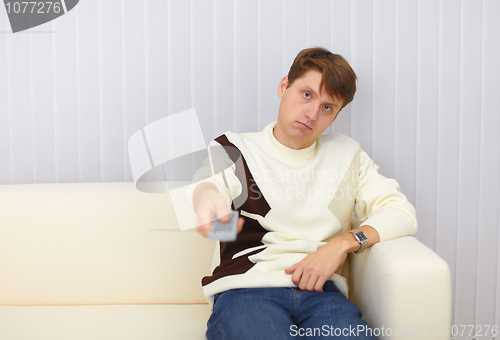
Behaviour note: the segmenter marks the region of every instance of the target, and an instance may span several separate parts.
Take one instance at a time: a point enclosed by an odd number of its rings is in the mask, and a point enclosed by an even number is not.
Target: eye
[[[324,105],[323,108],[328,111],[332,110],[332,108],[328,105]]]
[[[311,98],[311,94],[308,92],[304,92],[303,96],[307,99],[310,99]]]

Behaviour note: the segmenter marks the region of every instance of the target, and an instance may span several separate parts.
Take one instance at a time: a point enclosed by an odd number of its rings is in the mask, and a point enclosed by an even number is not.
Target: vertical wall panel
[[[213,139],[214,123],[214,47],[214,6],[212,1],[206,1],[200,2],[191,0],[191,44],[190,48],[191,54],[191,65],[192,69],[191,76],[192,91],[191,106],[196,109],[201,126],[204,139],[206,146]],[[188,180],[191,180],[192,176],[200,166],[199,159],[191,159],[191,172],[182,176]]]
[[[214,25],[214,131],[212,138],[216,137],[222,133],[233,129],[234,113],[234,82],[241,80],[234,79],[233,75],[235,65],[233,59],[233,51],[235,47],[234,26],[233,20],[234,6],[233,0],[222,0],[220,1],[214,1],[214,15],[213,19]]]
[[[452,0],[441,0],[440,5],[440,22],[439,37],[440,41],[439,60],[439,110],[438,133],[438,148],[437,153],[438,167],[437,214],[436,250],[450,266],[452,281],[456,281],[456,255],[458,251],[457,244],[457,229],[458,219],[457,215],[458,201],[458,187],[459,183],[458,172],[458,157],[459,131],[460,127],[459,122],[460,102],[456,99],[460,98],[460,21],[461,10],[459,2]],[[451,291],[455,292],[454,284]],[[452,308],[452,318],[455,312]]]
[[[498,138],[498,131],[500,131],[500,117],[499,113],[500,103],[500,77],[500,66],[498,62],[500,58],[500,47],[498,43],[500,36],[500,25],[496,24],[500,15],[500,1],[484,1],[482,11],[483,15],[481,73],[482,81],[481,85],[482,93],[481,101],[480,166],[479,204],[477,269],[476,324],[481,325],[500,325],[500,310],[495,310],[500,304],[500,296],[498,287],[499,263],[500,234],[499,229],[500,222],[498,212],[500,204],[500,154],[500,142]],[[496,291],[496,298],[492,298],[492,293]]]
[[[455,320],[456,324],[464,324],[471,321],[475,324],[476,281],[478,228],[479,192],[479,168],[480,160],[479,156],[481,125],[481,81],[482,67],[481,60],[482,40],[481,36],[482,30],[482,8],[473,1],[462,1],[461,45],[460,111],[459,172],[458,211],[458,227],[457,248],[462,249],[467,249],[467,252],[461,251],[457,252],[456,295],[461,299],[456,299]]]
[[[351,12],[351,2],[342,0],[331,0],[330,9],[331,43],[331,52],[342,55],[351,64],[351,23],[352,19]],[[350,134],[351,118],[351,103],[339,113],[329,132],[338,132],[348,135]],[[354,96],[357,100],[357,95]],[[356,69],[353,70],[357,73]]]
[[[373,132],[372,157],[377,164],[381,167],[381,173],[389,177],[394,177],[394,157],[395,123],[394,119],[395,115],[395,101],[394,97],[396,76],[395,71],[395,29],[396,5],[394,0],[385,0],[374,3],[374,14],[373,33],[374,37],[373,66],[373,124],[372,128]]]
[[[9,72],[8,74],[9,65],[8,60],[9,52],[8,48],[10,36],[8,34],[10,28],[8,22],[8,18],[6,12],[0,11],[0,83],[0,184],[12,183],[11,174],[12,165],[11,163],[10,140],[10,122],[9,83]]]
[[[79,113],[78,124],[80,128],[80,134],[79,138],[80,144],[79,152],[80,156],[80,180],[83,182],[95,182],[101,180],[101,163],[100,152],[101,148],[100,129],[100,119],[99,104],[100,100],[99,77],[99,19],[96,14],[99,8],[98,3],[94,1],[86,1],[78,4],[78,11],[75,11],[77,23],[76,35],[77,49],[77,77],[78,81],[77,86],[78,93],[77,98],[77,109]],[[45,115],[53,111],[47,108],[43,111]],[[52,78],[52,72],[45,77]],[[48,133],[47,138],[52,135]]]
[[[332,49],[330,45],[332,32],[330,25],[331,25],[330,15],[331,11],[330,7],[332,3],[328,0],[316,0],[314,1],[307,1],[307,4],[304,4],[304,7],[307,6],[307,22],[308,26],[307,31],[307,35],[308,47],[323,47],[328,49]]]
[[[169,115],[169,91],[169,27],[169,1],[144,1],[145,5],[144,12],[144,19],[145,49],[144,60],[145,64],[144,68],[145,76],[145,116],[146,126],[155,122]],[[144,127],[145,125],[135,127],[135,132]],[[131,136],[125,136],[127,139]]]
[[[30,36],[31,57],[30,66],[31,71],[32,107],[33,126],[32,131],[34,143],[33,144],[33,174],[35,183],[52,183],[57,182],[56,175],[56,152],[55,137],[56,135],[54,111],[55,113],[54,88],[54,57],[53,52],[55,32],[47,32],[52,30],[52,23],[46,25],[47,33],[42,33]]]
[[[257,130],[257,112],[258,108],[257,89],[258,81],[257,77],[258,71],[258,50],[259,48],[257,39],[258,35],[258,21],[257,17],[258,11],[258,1],[234,1],[234,49],[233,53],[234,57],[234,103],[233,112],[234,118],[232,130],[243,132],[251,132]]]
[[[367,153],[371,155],[372,149],[372,131],[373,119],[372,115],[373,105],[373,9],[373,3],[359,0],[352,1],[352,52],[351,65],[356,72],[358,77],[356,100],[352,104],[351,131],[350,135],[359,142],[361,146]]]
[[[282,78],[287,74],[282,73],[283,32],[282,11],[282,3],[279,1],[273,1],[259,0],[258,5],[258,85],[257,89],[258,93],[257,97],[258,107],[258,123],[257,130],[261,130],[270,123],[277,120],[279,105],[279,98],[277,92],[278,85]]]
[[[500,325],[500,228],[500,171],[500,155],[498,151],[500,147],[500,138],[498,134],[500,130],[500,115],[498,114],[500,106],[500,63],[500,46],[498,42],[500,35],[500,25],[498,21],[500,14],[500,1],[489,0],[484,3],[483,11],[484,15],[483,38],[483,74],[484,78],[483,87],[484,92],[482,109],[484,120],[488,123],[481,123],[485,133],[483,137],[481,158],[483,162],[481,175],[488,172],[489,176],[484,178],[484,186],[489,187],[489,192],[483,192],[484,196],[480,197],[482,211],[481,216],[485,216],[484,220],[479,219],[479,226],[488,225],[480,234],[480,239],[478,249],[488,249],[488,252],[480,252],[478,258],[478,285],[484,291],[478,292],[478,314],[477,321],[490,320],[494,315],[493,324]],[[494,293],[496,299],[491,298]],[[496,239],[493,229],[497,234]],[[495,249],[496,251],[496,263],[495,260]],[[487,205],[487,201],[492,203]],[[494,274],[496,270],[496,279]]]
[[[419,222],[422,227],[418,232],[418,238],[431,248],[435,249],[436,210],[437,202],[437,155],[436,151],[438,144],[439,91],[439,78],[435,75],[439,75],[439,34],[435,34],[439,31],[439,2],[432,0],[427,0],[418,2],[418,68],[417,111],[416,115],[417,121],[416,190],[416,198],[415,203]]]
[[[59,182],[80,182],[79,128],[78,121],[77,98],[77,67],[76,48],[77,44],[76,39],[76,18],[75,11],[70,11],[53,24],[54,33],[53,58],[54,80],[54,110],[55,116],[54,121],[55,125],[56,179]]]
[[[191,66],[192,64],[191,59],[192,55],[191,50],[191,41],[192,37],[191,30],[191,5],[190,1],[184,1],[168,0],[167,18],[168,26],[168,67],[167,71],[168,83],[168,112],[163,113],[165,117],[192,108],[192,86],[191,82],[192,76]],[[169,178],[175,171],[173,162],[167,163]],[[178,146],[174,144],[170,144],[166,146],[169,154],[174,153]],[[169,130],[164,132],[171,135],[175,133],[175,126],[169,124]]]
[[[7,79],[9,96],[8,101],[10,145],[11,178],[13,183],[33,183],[34,179],[33,147],[32,124],[32,103],[31,70],[30,61],[31,57],[30,40],[31,36],[28,34],[20,34],[20,35],[8,37],[7,56],[8,74]]]
[[[144,20],[145,28],[145,71],[146,121],[148,124],[161,118],[166,116],[168,112],[168,33],[168,3],[167,1],[145,1],[145,16]]]
[[[124,122],[123,127],[124,132],[123,137],[123,144],[122,148],[124,156],[123,165],[125,178],[132,178],[128,153],[128,140],[130,136],[143,126],[145,125],[146,100],[145,89],[145,19],[145,1],[123,1],[122,16],[123,14],[123,34],[125,38],[123,41],[123,109]]]
[[[307,8],[306,3],[302,0],[283,0],[283,16],[282,14],[283,22],[283,74],[287,74],[294,59],[298,52],[303,49],[308,47],[307,32],[308,27],[307,22]]]
[[[402,190],[410,201],[415,204],[416,153],[416,137],[417,133],[415,128],[417,121],[417,98],[418,94],[417,79],[417,31],[418,1],[414,0],[408,1],[396,1],[396,68],[395,107],[396,111],[395,120],[395,163],[394,176],[400,183]]]
[[[201,2],[191,1],[191,11],[192,15],[191,26],[191,51],[192,71],[191,75],[192,93],[192,107],[196,108],[206,143],[208,144],[213,137],[212,134],[214,130],[214,36],[214,29],[213,17],[214,13],[213,3],[210,1]]]
[[[123,153],[124,128],[123,109],[123,51],[122,2],[117,0],[111,0],[104,2],[99,2],[99,8],[98,12],[99,18],[99,73],[100,77],[99,90],[100,106],[99,110],[100,114],[101,164],[101,181],[118,181],[122,180],[124,172],[123,166],[125,157]]]
[[[184,1],[168,0],[168,11],[166,19],[168,23],[168,72],[167,74],[169,82],[168,91],[168,107],[169,111],[166,115],[173,114],[191,108],[191,53],[190,49],[191,45],[191,14],[189,1]]]

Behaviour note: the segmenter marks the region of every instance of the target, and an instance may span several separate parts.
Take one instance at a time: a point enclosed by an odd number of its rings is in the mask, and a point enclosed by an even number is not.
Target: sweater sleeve
[[[207,148],[208,152],[208,157],[202,164],[200,168],[196,172],[193,177],[192,183],[185,192],[185,195],[191,207],[193,207],[193,193],[197,185],[206,182],[214,184],[222,195],[226,198],[229,209],[234,198],[239,196],[242,190],[241,184],[235,173],[235,165],[223,147],[215,141],[212,141]]]
[[[360,157],[360,170],[358,187],[356,193],[356,198],[354,212],[355,217],[362,222],[362,225],[368,225],[376,229],[380,237],[380,241],[388,240],[404,236],[414,235],[417,230],[417,226],[416,213],[414,208],[408,201],[404,194],[401,193],[399,185],[396,180],[387,178],[379,174],[379,168],[365,152],[361,150]]]

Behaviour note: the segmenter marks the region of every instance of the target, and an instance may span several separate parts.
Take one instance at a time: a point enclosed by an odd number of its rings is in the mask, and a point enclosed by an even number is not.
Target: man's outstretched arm
[[[218,218],[220,222],[229,222],[229,212],[226,198],[221,194],[219,192],[217,188],[213,183],[207,182],[201,182],[195,189],[193,193],[193,207],[197,215],[196,225],[197,230],[202,236],[207,237],[210,230],[215,219]],[[242,229],[244,219],[240,217],[238,221],[237,230],[238,234]]]

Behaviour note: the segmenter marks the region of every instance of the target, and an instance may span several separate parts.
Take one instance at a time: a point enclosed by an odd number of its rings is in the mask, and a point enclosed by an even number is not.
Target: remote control
[[[239,215],[238,211],[231,210],[230,214],[230,221],[226,223],[222,223],[217,219],[213,222],[212,226],[208,234],[208,239],[218,240],[222,242],[231,242],[236,240],[237,236],[237,223]]]

